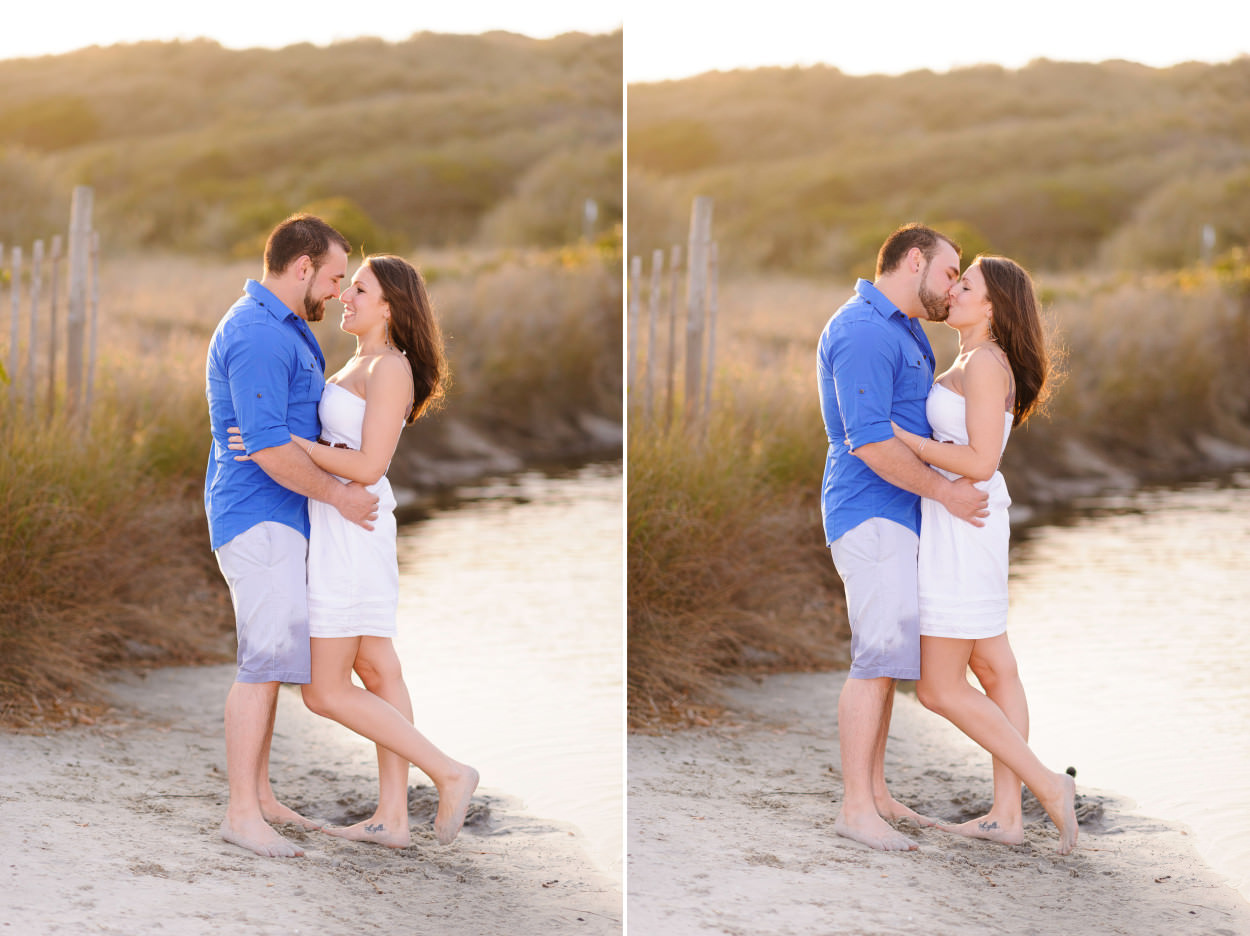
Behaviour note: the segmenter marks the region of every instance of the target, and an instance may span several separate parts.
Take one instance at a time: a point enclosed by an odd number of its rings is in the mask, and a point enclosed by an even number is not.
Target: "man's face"
[[[318,322],[325,316],[325,301],[330,298],[335,298],[340,294],[342,281],[345,277],[347,265],[347,253],[338,244],[332,244],[325,262],[315,272],[309,281],[304,300],[305,319],[309,322]]]
[[[938,251],[931,260],[925,262],[918,291],[918,296],[929,321],[944,322],[949,315],[949,295],[952,285],[959,280],[959,256],[951,245],[942,240]]]

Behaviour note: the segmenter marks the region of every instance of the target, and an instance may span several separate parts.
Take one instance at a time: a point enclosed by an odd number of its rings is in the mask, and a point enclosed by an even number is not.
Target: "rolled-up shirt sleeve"
[[[877,326],[865,322],[848,323],[843,334],[832,350],[832,369],[838,402],[849,448],[853,450],[865,445],[890,439],[894,436],[891,420],[894,396],[894,377],[898,355]]]
[[[245,333],[253,329],[263,331],[266,326],[256,325],[244,330],[231,343],[224,360],[234,409],[247,454],[291,442],[291,436],[287,420],[289,391],[296,363],[282,346],[260,335],[250,336]]]

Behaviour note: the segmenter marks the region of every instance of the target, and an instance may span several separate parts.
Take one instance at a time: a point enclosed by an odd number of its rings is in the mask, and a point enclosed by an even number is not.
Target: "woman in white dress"
[[[409,846],[408,763],[414,764],[432,779],[440,795],[434,830],[440,843],[451,843],[461,828],[479,776],[476,770],[447,756],[414,728],[411,702],[394,646],[398,592],[394,498],[386,474],[402,430],[441,401],[447,376],[441,336],[421,275],[402,258],[374,254],[367,257],[340,298],[344,306],[341,329],[357,338],[356,354],[328,380],[319,407],[323,444],[292,436],[318,466],[344,480],[364,483],[380,498],[373,530],[348,523],[329,506],[310,499],[309,610],[312,653],[311,682],[301,690],[308,709],[338,722],[377,743],[379,801],[373,816],[352,826],[322,828],[332,835],[399,848]],[[363,690],[351,681],[353,669],[365,685]]]
[[[979,256],[950,291],[947,324],[959,333],[959,354],[950,368],[937,378],[926,405],[934,437],[926,438],[895,427],[896,434],[923,460],[949,477],[971,477],[988,495],[989,515],[981,528],[956,519],[935,501],[923,500],[918,573],[921,645],[921,675],[916,696],[927,707],[951,721],[993,756],[994,800],[989,814],[959,825],[940,826],[952,832],[1016,845],[1024,841],[1020,783],[1026,783],[1060,830],[1059,854],[1069,854],[1077,839],[1074,778],[1046,768],[1027,745],[1029,721],[1025,693],[1006,633],[1010,497],[998,466],[1011,426],[1022,424],[1045,398],[1050,368],[1032,280],[1024,269],[1005,257]],[[977,691],[966,678],[970,667],[985,691]]]

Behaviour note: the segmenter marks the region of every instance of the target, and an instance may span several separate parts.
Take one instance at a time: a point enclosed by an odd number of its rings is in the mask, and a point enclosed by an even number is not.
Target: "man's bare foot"
[[[901,820],[910,821],[921,827],[933,827],[939,825],[939,820],[924,816],[920,814],[891,797],[876,801],[877,812],[886,822]]]
[[[463,825],[471,798],[479,782],[479,772],[473,768],[465,766],[458,778],[445,789],[439,787],[439,803],[434,825],[437,840],[444,845],[450,844],[458,835]]]
[[[915,842],[898,832],[887,824],[885,820],[875,813],[853,820],[848,820],[843,811],[840,811],[834,825],[834,830],[837,834],[860,842],[873,848],[885,851],[905,851],[916,850],[917,846]]]
[[[1022,816],[1017,815],[1014,820],[1005,817],[1000,819],[991,812],[985,816],[959,824],[948,824],[938,823],[937,827],[944,831],[973,838],[984,839],[1007,845],[1021,845],[1024,840],[1023,823]]]
[[[386,822],[375,815],[368,819],[350,826],[339,826],[325,825],[320,828],[324,833],[346,839],[373,843],[396,849],[405,848],[412,843],[407,818],[400,822]]]
[[[325,823],[304,817],[275,799],[269,802],[261,802],[261,808],[262,816],[266,822],[274,825],[287,824],[292,824],[306,831],[315,831],[321,828]]]
[[[1075,846],[1078,835],[1078,824],[1075,812],[1075,780],[1071,775],[1057,774],[1060,784],[1058,797],[1043,802],[1039,799],[1059,831],[1059,844],[1056,850],[1059,855],[1069,854]]]
[[[241,821],[232,826],[228,816],[223,820],[219,830],[222,838],[228,842],[249,850],[263,857],[303,857],[304,851],[280,835],[262,820]]]

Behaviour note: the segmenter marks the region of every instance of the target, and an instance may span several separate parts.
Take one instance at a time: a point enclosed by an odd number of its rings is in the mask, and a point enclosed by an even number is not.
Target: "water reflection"
[[[1013,532],[1010,631],[1030,700],[1033,746],[1045,763],[1078,766],[1080,783],[1130,796],[1143,812],[1188,823],[1200,853],[1250,897],[1250,682],[1245,661],[1250,655],[1246,609],[1250,604],[1250,473],[1227,479],[1090,500],[1057,522]]]
[[[529,814],[578,826],[587,851],[600,867],[620,879],[622,870],[624,658],[623,483],[620,461],[551,474],[531,472],[462,489],[457,503],[399,528],[400,602],[397,647],[413,697],[417,724],[434,742],[482,771],[482,785],[522,799]]]

